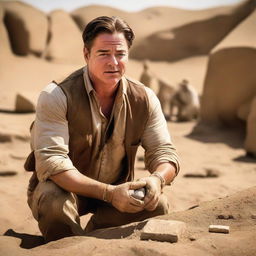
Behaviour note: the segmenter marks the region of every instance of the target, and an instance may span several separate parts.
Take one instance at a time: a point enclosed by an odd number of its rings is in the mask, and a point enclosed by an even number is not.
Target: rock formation
[[[13,51],[16,54],[25,56],[29,54],[33,54],[39,56],[41,55],[45,48],[48,34],[48,24],[47,15],[35,8],[26,4],[19,2],[2,2],[5,10],[5,15],[4,20],[9,36]]]
[[[77,25],[68,13],[62,10],[56,10],[49,14],[50,33],[50,37],[45,54],[44,54],[46,58],[52,61],[57,62],[66,63],[64,62],[73,63],[83,63],[84,59],[83,58],[83,45],[81,33]]]

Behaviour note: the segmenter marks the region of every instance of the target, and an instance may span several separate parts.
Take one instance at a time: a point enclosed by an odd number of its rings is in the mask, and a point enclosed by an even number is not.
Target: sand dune
[[[177,26],[172,24],[172,10],[170,10],[168,23],[171,26],[166,30],[159,30],[142,39],[134,48],[132,52],[132,57],[139,59],[144,59],[146,58],[154,60],[164,60],[173,61],[193,56],[208,54],[214,46],[220,42],[234,27],[252,11],[253,7],[253,1],[249,1],[232,9],[231,8],[215,10],[208,10],[208,15],[206,18],[205,11],[198,11],[192,14],[195,15],[193,21],[189,20],[189,15],[185,16],[186,22]],[[151,49],[157,49],[157,45],[161,45],[161,50],[153,51]]]
[[[136,35],[136,40],[131,51],[131,57],[137,59],[145,59],[173,61],[192,56],[208,54],[213,47],[218,43],[243,19],[253,10],[253,1],[245,1],[241,4],[236,6],[221,8],[216,8],[200,11],[192,11],[182,10],[166,7],[151,8],[135,13],[129,13],[108,7],[93,6],[80,8],[73,12],[72,15],[82,30],[87,23],[90,20],[101,15],[113,15],[123,17],[131,26],[134,30]],[[157,46],[161,45],[161,49]]]

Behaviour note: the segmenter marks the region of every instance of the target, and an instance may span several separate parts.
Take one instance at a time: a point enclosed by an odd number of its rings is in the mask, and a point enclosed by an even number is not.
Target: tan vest
[[[58,85],[63,91],[67,99],[67,116],[69,132],[69,156],[74,166],[82,173],[91,178],[96,178],[94,172],[91,168],[91,157],[92,149],[94,146],[94,133],[92,125],[92,119],[89,99],[85,88],[83,74],[83,69],[79,69],[73,73]],[[120,183],[133,180],[134,176],[134,165],[137,149],[140,144],[142,135],[146,125],[149,115],[149,111],[148,98],[144,86],[127,78],[124,78],[128,81],[126,102],[127,106],[127,113],[125,137],[125,147],[126,155],[124,160],[126,169],[121,171],[123,171],[117,183]],[[30,159],[25,166],[26,170],[30,169],[35,169],[33,164]]]

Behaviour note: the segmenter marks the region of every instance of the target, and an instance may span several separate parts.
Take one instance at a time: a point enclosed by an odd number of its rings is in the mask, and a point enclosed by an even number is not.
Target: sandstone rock
[[[245,121],[246,121],[249,115],[249,114],[251,107],[252,101],[250,101],[246,100],[243,104],[240,105],[237,111],[237,117],[242,120]]]
[[[224,123],[231,125],[233,125],[239,121],[237,114],[240,107],[248,101],[251,101],[256,92],[255,93],[256,75],[255,69],[256,63],[256,39],[255,28],[256,10],[251,15],[235,28],[212,52],[209,59],[209,63],[204,85],[201,106],[201,122],[213,124]]]
[[[256,214],[252,214],[251,217],[252,219],[256,219]]]
[[[229,233],[230,229],[229,226],[219,225],[210,225],[209,228],[209,232],[220,233]]]
[[[197,178],[214,178],[219,177],[220,173],[218,170],[210,168],[206,168],[205,170],[189,173],[185,174],[184,177]]]
[[[8,171],[0,171],[0,177],[3,177],[14,176],[18,174],[16,171],[12,171],[6,170]]]
[[[196,237],[195,236],[191,236],[189,237],[190,241],[196,241]]]
[[[234,216],[230,214],[221,214],[217,216],[217,219],[226,219],[224,220],[234,219]]]
[[[6,27],[8,31],[13,51],[15,53],[19,55],[27,55],[31,53],[37,55],[41,55],[45,48],[48,34],[48,22],[47,17],[44,13],[33,7],[27,4],[19,2],[5,2],[1,4],[3,4],[5,11],[5,21]]]
[[[16,95],[15,108],[15,112],[20,113],[30,113],[35,112],[35,110],[37,99],[37,94],[36,94],[29,92],[21,92],[23,93],[19,93]]]
[[[181,235],[185,232],[186,228],[186,224],[184,222],[178,221],[166,220],[150,219],[142,230],[141,237],[142,240],[155,240],[165,242],[177,242]]]
[[[56,62],[69,63],[79,63],[84,64],[83,52],[83,48],[82,33],[76,24],[68,13],[62,10],[57,10],[50,13],[50,31],[51,37],[45,53],[44,54],[45,57]]]
[[[0,2],[0,36],[1,40],[0,55],[2,58],[12,54],[11,47],[10,48],[10,43],[8,35],[4,22],[4,9]]]
[[[170,103],[171,99],[175,92],[175,88],[169,83],[163,79],[158,78],[157,80],[158,82],[158,88],[157,97],[158,97],[162,107],[163,113],[167,119],[170,114]]]
[[[251,107],[247,120],[246,136],[245,143],[245,151],[251,154],[255,157],[256,157],[256,93],[255,96],[252,102]],[[256,86],[256,83],[255,84]]]
[[[189,178],[206,178],[206,173],[203,171],[199,172],[201,171],[194,171],[196,172],[191,172],[184,174],[184,177]]]

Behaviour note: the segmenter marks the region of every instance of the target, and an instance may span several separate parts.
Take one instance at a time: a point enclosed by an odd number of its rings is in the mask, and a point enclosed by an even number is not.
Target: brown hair
[[[113,16],[111,17],[105,16],[101,16],[94,19],[87,24],[83,32],[82,38],[83,37],[84,46],[89,50],[91,49],[93,41],[100,33],[108,33],[112,34],[116,32],[118,32],[123,33],[127,42],[128,48],[130,48],[132,44],[132,42],[134,38],[135,37],[133,32],[129,25],[123,20],[121,18]]]

